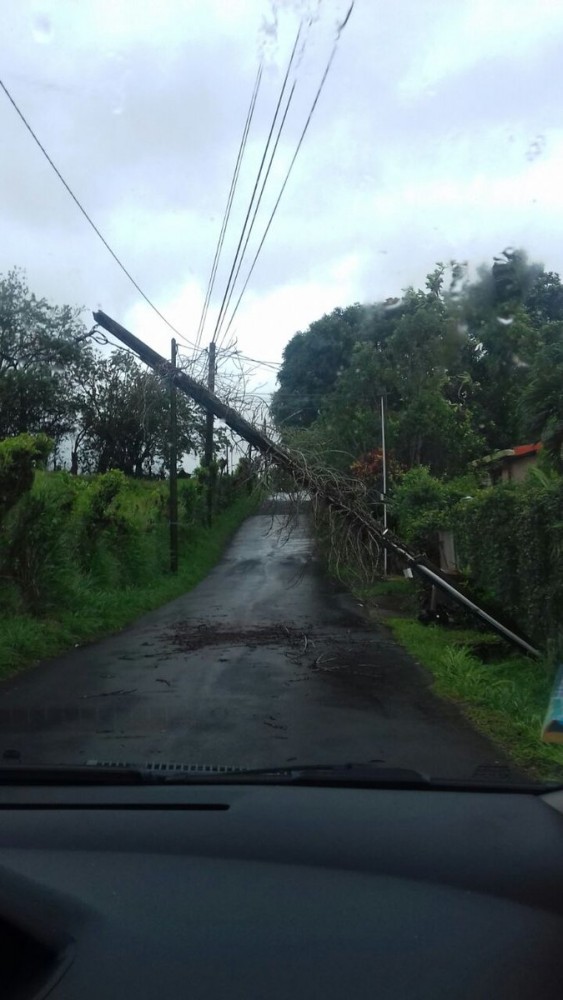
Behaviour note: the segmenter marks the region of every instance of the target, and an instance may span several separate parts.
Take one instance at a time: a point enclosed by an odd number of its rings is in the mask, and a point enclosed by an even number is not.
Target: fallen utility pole
[[[271,457],[290,472],[294,467],[288,452],[266,437],[236,411],[219,400],[216,395],[183,371],[176,369],[161,355],[143,342],[102,311],[95,311],[93,316],[96,323],[118,339],[137,354],[140,359],[159,374],[171,379],[178,388],[193,399],[196,403],[219,419],[225,422],[233,431],[262,452]]]
[[[439,571],[425,558],[416,558],[405,548],[397,542],[393,542],[393,549],[397,555],[402,556],[414,573],[429,582],[434,586],[441,589],[459,604],[466,608],[494,629],[508,641],[518,646],[534,657],[541,657],[540,651],[477,605],[468,597],[447,581]]]
[[[300,488],[322,496],[329,507],[355,522],[359,528],[369,532],[386,548],[403,558],[412,570],[444,591],[455,601],[472,612],[510,642],[516,645],[530,655],[541,657],[540,652],[525,640],[482,609],[442,577],[439,570],[426,559],[412,553],[386,528],[383,532],[373,518],[349,505],[341,495],[326,482],[320,489],[312,474],[289,452],[278,445],[246,420],[236,411],[222,402],[206,387],[175,367],[163,357],[102,311],[95,311],[93,315],[95,322],[135,352],[141,360],[161,375],[167,377],[181,390],[207,411],[223,421],[236,433],[283,469],[291,474]]]

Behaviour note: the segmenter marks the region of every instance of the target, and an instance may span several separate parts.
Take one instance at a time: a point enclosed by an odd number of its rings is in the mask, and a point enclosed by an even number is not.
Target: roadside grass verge
[[[555,671],[554,667],[511,652],[495,635],[471,630],[450,630],[434,625],[425,626],[415,620],[392,618],[386,620],[397,640],[433,675],[435,693],[455,701],[478,729],[506,751],[515,764],[537,780],[563,780],[563,746],[542,743],[541,728],[548,704]],[[486,664],[479,655],[487,645],[490,649]]]
[[[228,541],[246,517],[255,511],[262,497],[258,494],[242,497],[217,516],[211,528],[201,527],[181,549],[178,573],[174,576],[167,572],[158,573],[151,582],[138,586],[122,586],[102,589],[81,581],[67,606],[46,616],[38,617],[27,614],[16,614],[0,618],[0,679],[5,679],[37,661],[51,657],[77,645],[92,641],[122,628],[143,614],[162,605],[187,592],[202,580],[218,561]]]
[[[454,702],[477,729],[505,752],[518,768],[534,781],[563,781],[563,746],[544,743],[540,736],[557,667],[546,660],[538,661],[518,654],[495,633],[471,628],[446,628],[437,624],[424,625],[415,618],[421,607],[419,590],[416,581],[399,577],[363,584],[350,566],[340,567],[337,577],[365,606],[371,620],[381,626],[390,628],[395,638],[433,677],[433,689],[437,695]],[[336,576],[321,536],[319,547],[329,575]]]
[[[374,605],[376,611],[378,606],[386,609],[415,614],[419,608],[419,601],[417,588],[411,579],[397,577],[377,581],[371,584],[357,585],[352,588],[360,600],[364,601],[370,605]]]

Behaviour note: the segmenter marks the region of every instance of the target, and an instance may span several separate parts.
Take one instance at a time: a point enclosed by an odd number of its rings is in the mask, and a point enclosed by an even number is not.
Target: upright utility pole
[[[205,449],[204,454],[204,464],[209,470],[213,460],[214,442],[213,438],[214,434],[214,414],[208,409],[206,415]],[[214,393],[215,385],[216,349],[216,345],[213,340],[209,345],[208,356],[208,369],[207,386],[210,393]],[[209,526],[211,527],[213,511],[213,483],[210,475],[207,486],[207,518]]]
[[[172,573],[176,573],[178,569],[178,505],[177,482],[177,412],[176,385],[172,376],[170,386],[170,418],[169,483],[170,549],[170,569]],[[171,344],[171,363],[174,369],[176,368],[177,350],[176,340],[172,337]]]
[[[386,448],[385,425],[385,394],[381,395],[381,425],[382,447],[383,494],[384,499],[383,508],[383,519],[384,533],[387,528],[387,461]],[[387,577],[388,561],[388,555],[387,546],[383,547],[383,575]]]
[[[207,467],[210,465],[213,459],[213,447],[214,417],[213,413],[208,410],[206,414],[206,431],[205,440],[204,463]],[[216,350],[216,345],[213,340],[209,345],[208,354],[208,369],[207,386],[210,392],[214,394],[215,384]]]

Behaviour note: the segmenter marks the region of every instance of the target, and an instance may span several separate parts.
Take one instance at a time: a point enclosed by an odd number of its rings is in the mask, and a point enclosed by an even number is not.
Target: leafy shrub
[[[205,515],[205,492],[204,485],[201,479],[195,477],[178,482],[179,504],[179,518],[185,534],[189,534],[190,530],[196,524],[203,523]]]
[[[76,581],[77,570],[72,558],[73,544],[71,511],[74,497],[69,496],[65,483],[55,477],[50,480],[46,477],[39,481],[36,487],[22,497],[4,523],[1,553],[3,576],[14,584],[25,606],[34,612],[47,610],[59,602],[66,600]]]
[[[0,441],[0,518],[4,516],[23,494],[30,490],[33,483],[35,465],[39,462],[45,461],[52,449],[52,442],[44,433],[34,436],[27,434],[22,434],[16,437]]]
[[[404,541],[423,549],[434,544],[436,531],[452,527],[454,509],[459,502],[469,496],[474,496],[479,488],[473,476],[468,475],[447,481],[433,477],[427,467],[417,466],[405,473],[392,491],[390,512],[399,535]]]

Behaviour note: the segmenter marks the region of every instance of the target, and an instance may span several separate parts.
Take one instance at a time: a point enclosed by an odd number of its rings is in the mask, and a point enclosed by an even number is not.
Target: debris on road
[[[216,625],[205,623],[195,625],[183,623],[178,623],[169,630],[174,644],[183,650],[192,652],[210,646],[249,646],[288,645],[301,645],[304,637],[302,631],[283,624],[262,626],[245,629],[222,629]]]
[[[126,695],[134,693],[138,690],[136,689],[120,689],[112,691],[106,692],[100,692],[92,694],[83,695],[82,697],[85,699],[114,696],[117,695]]]

